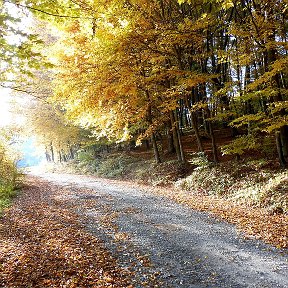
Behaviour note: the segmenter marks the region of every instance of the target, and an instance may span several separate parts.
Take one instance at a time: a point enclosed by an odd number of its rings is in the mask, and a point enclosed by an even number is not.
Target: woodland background
[[[287,2],[283,0],[270,1],[192,0],[188,1],[160,0],[118,0],[8,1],[2,1],[0,18],[1,44],[1,86],[12,89],[27,100],[17,107],[19,113],[26,115],[26,124],[21,128],[10,128],[2,135],[3,151],[2,166],[10,165],[12,172],[6,177],[2,172],[2,187],[12,184],[11,192],[15,187],[16,167],[6,151],[7,144],[15,140],[15,134],[36,135],[39,143],[44,147],[47,163],[63,163],[58,168],[73,169],[81,173],[95,173],[100,176],[132,178],[158,185],[167,185],[175,182],[177,186],[195,193],[209,194],[232,198],[239,203],[247,202],[252,205],[268,207],[274,213],[288,213],[287,191],[288,130],[287,71]]]

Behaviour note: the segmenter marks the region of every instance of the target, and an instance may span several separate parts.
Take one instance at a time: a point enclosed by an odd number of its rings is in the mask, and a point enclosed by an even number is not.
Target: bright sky
[[[23,117],[18,116],[15,114],[13,114],[13,104],[12,102],[13,98],[10,94],[10,89],[0,87],[0,127],[6,126],[12,123],[21,124],[24,122]],[[14,4],[6,2],[5,5],[9,12],[13,17],[21,19],[21,23],[16,25],[17,28],[21,28],[22,31],[28,31],[32,21],[30,17],[29,18],[29,13],[23,13],[22,10],[18,9]],[[21,43],[21,36],[11,35],[7,37],[7,38],[11,44],[16,44]]]
[[[22,95],[17,96],[13,95],[13,97],[10,93],[10,89],[4,88],[0,88],[0,127],[4,127],[11,124],[19,126],[21,126],[25,123],[25,119],[26,119],[24,115],[20,115],[19,112],[17,114],[16,110],[19,104],[20,106],[27,105],[28,102],[29,104],[29,98],[25,99]],[[16,105],[17,107],[14,106]]]
[[[0,126],[2,127],[7,125],[11,123],[12,119],[12,114],[10,111],[11,107],[10,100],[11,102],[11,97],[9,93],[9,89],[7,89],[1,88],[0,93]]]

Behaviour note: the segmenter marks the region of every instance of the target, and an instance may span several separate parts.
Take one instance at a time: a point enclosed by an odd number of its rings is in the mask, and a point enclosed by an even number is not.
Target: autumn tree
[[[184,131],[192,129],[200,152],[205,150],[202,141],[203,132],[210,138],[214,161],[218,162],[218,149],[216,144],[215,127],[219,129],[232,127],[233,136],[237,136],[233,142],[222,149],[223,153],[240,155],[248,150],[259,149],[259,144],[270,134],[274,132],[281,166],[285,166],[285,159],[287,155],[286,100],[287,64],[287,23],[286,14],[287,4],[283,1],[279,0],[274,3],[270,1],[192,0],[188,1],[164,0],[150,1],[143,0],[119,1],[65,1],[23,1],[18,5],[26,6],[37,15],[49,21],[59,30],[58,41],[52,49],[56,67],[53,87],[54,101],[74,124],[91,130],[98,139],[106,138],[110,141],[123,141],[137,138],[138,142],[150,138],[154,148],[155,160],[161,162],[157,141],[157,136],[166,134],[169,140],[169,151],[175,150],[179,161],[185,161],[181,138]]]

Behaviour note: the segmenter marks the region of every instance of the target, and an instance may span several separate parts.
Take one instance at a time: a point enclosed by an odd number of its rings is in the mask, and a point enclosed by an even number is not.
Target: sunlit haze
[[[3,88],[0,91],[0,127],[5,127],[5,126],[13,124],[19,126],[23,125],[25,121],[25,116],[21,115],[16,112],[16,105],[20,104],[18,102],[22,103],[20,105],[23,105],[24,99],[21,99],[21,97],[16,97],[11,95],[11,91],[9,89]]]
[[[12,114],[10,111],[11,106],[10,99],[9,90],[7,89],[1,89],[0,96],[0,125],[1,127],[6,126],[12,122]]]

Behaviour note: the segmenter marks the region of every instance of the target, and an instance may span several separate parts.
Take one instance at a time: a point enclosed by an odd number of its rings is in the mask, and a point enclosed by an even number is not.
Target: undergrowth
[[[8,207],[11,203],[12,198],[16,195],[16,190],[18,186],[20,177],[20,173],[18,173],[15,162],[9,158],[9,154],[8,156],[5,148],[0,144],[0,213],[2,212],[4,208]]]
[[[12,186],[5,185],[1,185],[0,188],[0,215],[2,211],[5,208],[9,207],[11,203],[12,198],[16,195],[16,191],[14,187]]]
[[[78,159],[68,166],[69,172],[83,174],[90,174],[102,177],[117,179],[131,180],[155,186],[160,186],[175,185],[175,187],[187,191],[192,194],[208,195],[232,200],[240,205],[242,204],[260,207],[264,207],[270,209],[272,213],[288,213],[288,175],[287,171],[270,169],[267,161],[263,160],[240,162],[232,162],[215,165],[208,161],[204,154],[198,153],[191,154],[189,163],[182,164],[175,160],[167,161],[158,165],[151,159],[145,159],[125,153],[116,153],[93,157],[82,153]],[[67,172],[67,166],[63,166],[63,172]]]
[[[88,174],[108,178],[117,179],[134,180],[138,182],[158,186],[171,185],[178,179],[187,174],[187,164],[182,164],[175,160],[167,161],[157,165],[154,160],[149,159],[145,159],[125,153],[118,153],[110,154],[94,157],[94,158],[81,152],[81,155],[78,159],[67,164],[57,165],[50,167],[50,171],[71,173]]]
[[[262,159],[258,161],[252,161],[244,163],[235,162],[229,163],[222,163],[216,166],[211,166],[209,165],[197,167],[190,175],[183,179],[176,181],[175,185],[176,187],[190,192],[191,193],[197,193],[215,196],[233,200],[240,205],[243,204],[260,207],[264,207],[270,209],[272,213],[288,213],[288,174],[287,170],[282,171],[265,168],[266,164]]]

